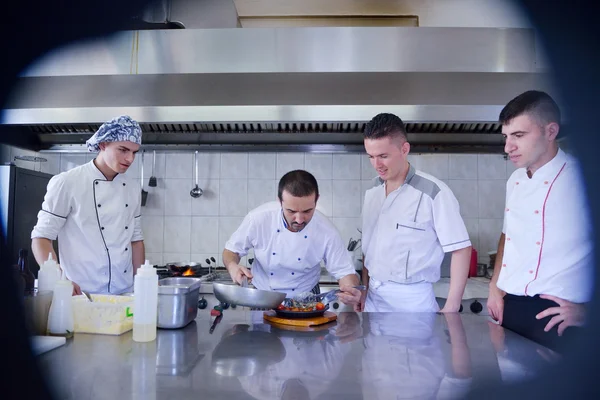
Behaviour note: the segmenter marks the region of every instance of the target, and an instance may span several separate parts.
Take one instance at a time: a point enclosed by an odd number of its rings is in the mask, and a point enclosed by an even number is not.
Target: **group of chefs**
[[[410,146],[403,121],[396,115],[382,112],[371,119],[363,133],[365,150],[377,175],[372,188],[366,191],[362,211],[362,241],[363,259],[362,278],[358,274],[339,234],[329,219],[317,210],[320,189],[314,176],[305,170],[290,171],[280,178],[276,200],[252,210],[226,243],[222,260],[233,280],[239,284],[245,275],[257,289],[286,292],[288,296],[304,292],[317,291],[322,262],[339,283],[341,302],[353,305],[356,311],[379,312],[457,312],[460,307],[471,259],[471,243],[455,196],[444,182],[415,168],[408,160]],[[583,182],[575,159],[559,148],[557,138],[560,128],[560,111],[554,100],[544,92],[528,91],[509,101],[499,116],[507,155],[517,168],[507,182],[504,222],[489,292],[487,307],[493,319],[503,326],[551,348],[558,349],[581,333],[586,321],[586,305],[592,297],[593,245]],[[51,179],[32,234],[32,250],[39,265],[53,252],[52,241],[58,239],[61,267],[74,286],[74,293],[122,293],[131,290],[135,273],[145,256],[140,217],[140,187],[124,175],[140,149],[142,132],[138,123],[125,115],[104,123],[86,143],[89,150],[98,154],[88,163],[57,175]],[[444,306],[439,310],[432,286],[439,279],[442,260],[447,252],[451,253],[450,290]],[[252,269],[240,265],[240,261],[252,248],[254,255]],[[356,288],[362,282],[366,290]]]

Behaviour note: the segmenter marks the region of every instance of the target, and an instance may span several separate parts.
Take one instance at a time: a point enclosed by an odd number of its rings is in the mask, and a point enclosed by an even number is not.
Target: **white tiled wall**
[[[171,261],[201,261],[213,257],[219,261],[224,244],[249,210],[276,198],[278,179],[291,169],[306,169],[315,175],[319,182],[320,196],[317,208],[328,216],[340,231],[343,241],[347,242],[350,237],[357,238],[364,191],[372,186],[373,169],[365,154],[261,153],[198,153],[199,185],[205,193],[199,198],[191,198],[190,191],[194,185],[194,152],[158,152],[154,174],[157,178],[157,188],[148,187],[148,180],[152,173],[152,151],[144,155],[144,189],[149,192],[146,206],[142,208],[144,233],[147,256],[152,263],[159,264]],[[449,185],[460,203],[462,215],[474,246],[479,251],[479,262],[487,262],[487,252],[495,249],[501,232],[506,180],[515,168],[500,155],[482,154],[412,154],[409,159],[414,166],[441,179]],[[16,154],[37,155],[49,160],[43,163],[17,161],[18,166],[55,174],[91,160],[92,154],[65,154],[35,153],[3,146],[0,153],[1,162],[9,162]],[[126,174],[140,182],[140,155]]]

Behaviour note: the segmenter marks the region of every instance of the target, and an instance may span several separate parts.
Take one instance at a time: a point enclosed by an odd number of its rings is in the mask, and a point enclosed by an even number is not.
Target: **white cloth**
[[[241,257],[245,256],[252,247],[254,251],[254,261],[252,265],[253,285],[258,289],[284,292],[289,295],[310,291],[319,281],[321,271],[320,262],[323,261],[329,273],[337,279],[356,273],[351,259],[338,232],[331,222],[320,211],[315,211],[313,218],[301,232],[292,232],[284,227],[281,206],[278,202],[269,202],[251,211],[226,243],[225,248],[236,253]]]
[[[547,294],[578,303],[590,301],[593,288],[593,249],[591,226],[582,178],[576,161],[560,149],[556,156],[549,162],[536,171],[530,180],[525,168],[515,170],[507,183],[507,192],[503,232],[505,236],[503,260],[497,286],[510,294],[533,296],[539,294]]]
[[[437,315],[430,313],[370,313],[364,318],[368,318],[367,331],[369,332],[364,341],[365,348],[362,363],[362,385],[364,398],[379,400],[403,398],[408,399],[461,398],[469,391],[472,378],[464,379],[453,377],[452,371],[447,371],[446,366],[453,363],[446,362],[440,337],[435,334],[444,330],[435,328]],[[454,356],[453,352],[448,350],[449,357]]]
[[[436,300],[432,284],[428,282],[423,282],[411,284],[403,284],[392,282],[381,282],[371,278],[369,282],[369,286],[364,312],[435,312],[439,311],[439,306]]]
[[[132,290],[133,285],[132,242],[143,240],[140,213],[140,186],[135,184],[123,175],[117,175],[112,181],[108,181],[92,161],[86,164],[55,176],[50,180],[41,210],[38,214],[38,221],[31,234],[31,238],[44,238],[55,241],[58,237],[60,263],[68,279],[78,284],[83,290],[95,293],[112,293],[117,294]]]
[[[370,298],[374,309],[385,309],[391,311],[403,311],[412,305],[403,302],[413,298],[415,310],[437,311],[437,303],[428,296],[432,290],[430,284],[439,280],[444,253],[461,249],[471,245],[465,225],[460,213],[458,202],[448,186],[435,177],[417,170],[411,165],[404,184],[386,196],[384,183],[367,190],[364,201],[362,239],[365,263],[370,275],[369,291],[376,291]],[[411,286],[416,283],[429,283],[429,286]],[[429,297],[423,299],[419,299],[418,292]],[[382,285],[377,289],[372,283]],[[381,301],[381,305],[377,306],[374,302]]]

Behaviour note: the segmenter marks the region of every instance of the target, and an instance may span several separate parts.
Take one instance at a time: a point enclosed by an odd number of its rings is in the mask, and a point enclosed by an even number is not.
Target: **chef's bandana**
[[[85,142],[89,152],[96,152],[100,151],[99,144],[105,142],[129,141],[141,145],[142,141],[141,140],[142,130],[138,123],[130,117],[125,115],[122,115],[103,124],[93,136]]]

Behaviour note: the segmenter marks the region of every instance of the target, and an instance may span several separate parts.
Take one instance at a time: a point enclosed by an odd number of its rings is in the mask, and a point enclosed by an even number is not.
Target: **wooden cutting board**
[[[319,326],[336,320],[338,315],[332,312],[326,311],[323,316],[310,318],[286,318],[278,317],[275,311],[271,310],[264,313],[263,319],[276,324],[283,325],[287,325],[303,327]]]

